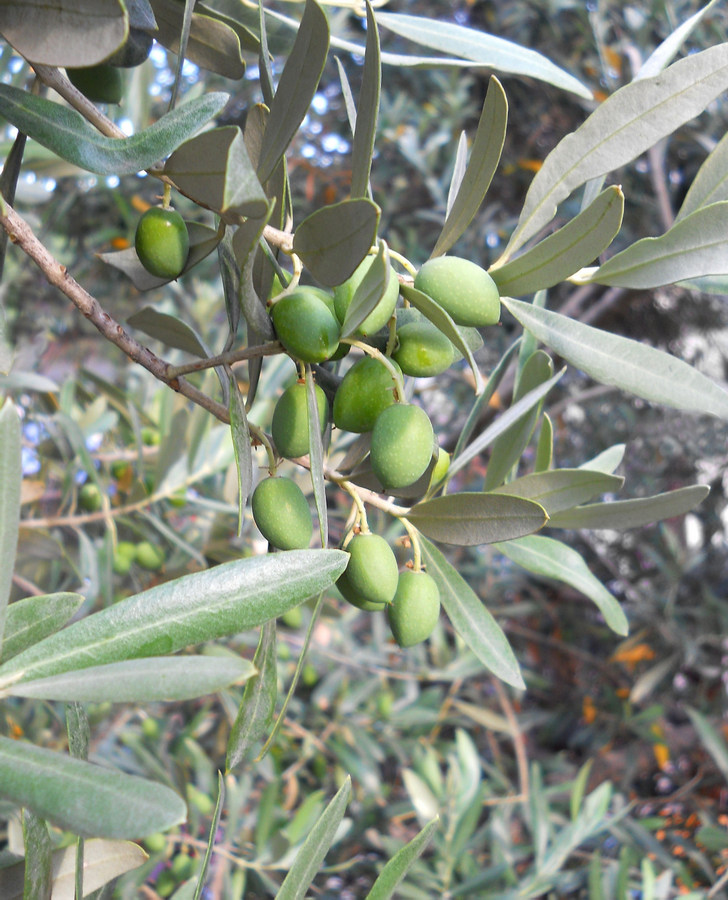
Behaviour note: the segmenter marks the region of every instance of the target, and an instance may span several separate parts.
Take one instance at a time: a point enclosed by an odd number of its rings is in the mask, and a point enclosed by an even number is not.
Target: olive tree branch
[[[211,398],[182,378],[170,374],[171,366],[134,338],[69,274],[65,266],[58,262],[36,236],[27,222],[8,204],[3,202],[0,207],[0,224],[7,233],[10,241],[19,246],[28,257],[32,259],[41,270],[48,283],[60,289],[105,338],[118,347],[130,358],[172,389],[206,409],[223,422],[229,425],[230,419],[227,407]]]
[[[200,359],[190,363],[168,367],[167,375],[171,378],[223,365],[228,365],[257,357],[263,357],[280,353],[283,349],[279,341],[271,341],[263,344],[231,350],[216,356]]]

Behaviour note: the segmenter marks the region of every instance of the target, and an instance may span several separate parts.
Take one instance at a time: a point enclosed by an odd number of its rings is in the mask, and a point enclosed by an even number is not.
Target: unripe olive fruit
[[[307,455],[310,449],[308,425],[309,421],[306,384],[299,382],[286,389],[278,400],[274,409],[271,427],[271,431],[274,443],[281,456],[289,458],[295,458]],[[322,435],[328,421],[328,402],[322,389],[316,384],[315,389],[320,425]]]
[[[336,318],[334,297],[331,293],[315,286],[307,286],[306,289],[312,292],[322,300]],[[351,345],[344,343],[340,343],[337,349],[328,359],[331,361],[336,361],[347,355],[351,349]],[[337,317],[337,322],[339,321]]]
[[[339,580],[343,578],[344,586],[342,593],[349,600],[361,608],[360,603],[354,602],[346,592],[358,598],[362,602],[376,604],[376,608],[381,604],[389,604],[393,598],[398,584],[398,567],[395,555],[386,540],[377,534],[362,533],[354,536],[346,546],[349,556],[347,567]]]
[[[429,465],[433,454],[434,434],[431,422],[423,409],[412,404],[394,404],[383,411],[376,420],[371,436],[370,457],[373,472],[386,490],[407,487],[423,475]]]
[[[162,568],[165,560],[163,551],[149,541],[143,541],[136,545],[135,556],[136,562],[143,568],[152,571],[157,571]]]
[[[159,853],[166,849],[167,845],[167,841],[165,835],[160,832],[155,832],[144,838],[143,843],[148,852],[151,854]]]
[[[386,365],[373,357],[366,356],[357,361],[346,373],[335,394],[333,405],[333,422],[340,429],[354,433],[362,433],[371,431],[378,416],[386,408],[394,403],[394,382],[390,372]]]
[[[443,256],[430,259],[422,265],[414,280],[414,287],[432,298],[460,325],[481,327],[496,324],[500,317],[500,301],[498,288],[491,276],[477,264],[463,258]]]
[[[409,647],[421,642],[430,636],[438,621],[440,610],[440,601],[439,590],[433,578],[423,571],[404,570],[400,575],[397,589],[392,603],[387,610],[388,620],[395,640],[400,647]]]
[[[281,550],[308,549],[313,533],[313,523],[309,505],[300,487],[288,477],[269,477],[260,481],[254,490],[251,500],[252,513],[257,527],[270,544]]]
[[[395,271],[390,267],[389,279],[384,294],[375,307],[363,321],[355,332],[359,335],[366,336],[375,333],[387,324],[393,313],[397,302],[399,291],[399,281]],[[347,280],[334,288],[334,299],[336,314],[339,322],[343,324],[348,308],[355,293],[376,258],[375,256],[367,256]]]
[[[350,584],[344,572],[338,579],[336,583],[337,588],[347,602],[356,607],[364,611],[375,612],[384,611],[388,604],[383,602],[368,600],[357,592]]]
[[[84,511],[94,512],[100,510],[102,506],[102,498],[100,490],[96,484],[90,482],[82,485],[79,491],[79,505]]]
[[[438,450],[438,457],[430,476],[429,488],[440,483],[447,473],[449,469],[451,458],[449,453],[440,447]]]
[[[455,351],[452,343],[433,323],[426,321],[410,321],[397,329],[398,347],[392,356],[406,375],[417,377],[435,376],[447,370],[454,361]]]
[[[92,102],[100,103],[117,104],[121,101],[123,94],[123,75],[115,66],[103,63],[94,66],[78,68],[67,68],[67,75],[72,84]]]
[[[129,572],[136,557],[136,545],[128,541],[120,541],[117,545],[115,553],[112,562],[112,567],[115,573],[123,576]]]
[[[138,222],[135,237],[135,247],[138,258],[145,269],[151,274],[161,278],[174,279],[180,275],[187,261],[189,250],[189,237],[186,225],[180,214],[175,210],[158,207],[151,207],[142,216]]]
[[[311,288],[301,287],[286,295],[274,304],[271,315],[278,338],[288,352],[297,359],[311,363],[319,363],[330,358],[338,349],[340,333],[340,327],[335,315],[324,301]]]

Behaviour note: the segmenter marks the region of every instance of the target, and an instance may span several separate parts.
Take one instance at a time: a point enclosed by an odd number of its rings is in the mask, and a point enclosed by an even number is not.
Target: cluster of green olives
[[[165,556],[163,550],[149,541],[145,540],[138,543],[127,541],[119,541],[113,558],[112,565],[114,572],[120,575],[125,575],[130,571],[131,566],[135,563],[142,568],[151,571],[159,571],[165,563]]]

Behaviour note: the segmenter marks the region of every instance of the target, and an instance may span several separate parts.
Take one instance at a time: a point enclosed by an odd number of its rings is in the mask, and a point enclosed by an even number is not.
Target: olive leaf
[[[22,832],[24,856],[24,866],[21,866],[22,882],[17,884],[14,891],[3,892],[2,896],[6,898],[12,893],[20,900],[25,897],[50,897],[53,889],[51,840],[46,822],[31,810],[25,807],[22,811]],[[0,887],[2,887],[2,879],[0,879]]]
[[[342,338],[352,336],[385,295],[389,284],[389,279],[395,277],[390,265],[388,249],[384,241],[379,241],[379,249],[368,268],[364,277],[356,289],[347,309],[341,329]]]
[[[381,82],[381,63],[378,31],[371,4],[366,0],[367,34],[361,91],[353,131],[351,191],[351,197],[364,197],[369,195],[369,179],[378,117]]]
[[[201,337],[191,326],[176,316],[160,312],[154,307],[146,306],[129,316],[127,321],[130,326],[167,345],[191,354],[201,358],[208,358],[212,353]]]
[[[439,815],[426,824],[418,834],[396,852],[388,861],[383,868],[366,896],[365,900],[388,900],[393,896],[396,889],[407,873],[428,846],[440,824]]]
[[[675,224],[700,208],[705,207],[716,202],[728,200],[728,132],[718,143],[704,161],[693,180],[678,213],[675,218]]]
[[[20,515],[20,496],[22,476],[21,451],[21,433],[20,420],[14,403],[8,397],[0,410],[0,642],[2,641],[6,625],[7,607],[11,589],[17,546]]]
[[[61,592],[52,594],[31,596],[11,603],[7,608],[4,637],[3,635],[1,660],[6,661],[18,653],[61,628],[77,611],[85,599],[81,594],[68,592]]]
[[[229,390],[229,408],[231,435],[234,449],[238,484],[238,534],[242,534],[245,510],[252,488],[253,478],[253,458],[250,433],[245,404],[237,379],[233,371],[228,366],[227,370]]]
[[[625,480],[621,477],[580,468],[578,469],[554,469],[532,473],[516,479],[494,489],[493,493],[506,493],[513,496],[518,496],[535,501],[545,509],[549,517],[548,525],[552,525],[551,517],[564,510],[568,510],[600,494],[619,490]]]

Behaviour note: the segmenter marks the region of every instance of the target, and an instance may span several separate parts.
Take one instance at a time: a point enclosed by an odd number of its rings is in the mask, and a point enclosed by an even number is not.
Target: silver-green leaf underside
[[[692,485],[648,497],[621,500],[617,501],[588,504],[556,512],[547,525],[558,528],[598,530],[602,529],[620,530],[641,527],[666,519],[682,515],[694,508],[709,494],[709,488],[705,485]]]
[[[16,555],[20,514],[20,495],[22,475],[21,458],[21,434],[20,419],[14,403],[8,398],[0,410],[0,642],[2,641],[5,625],[6,611],[11,589]]]

